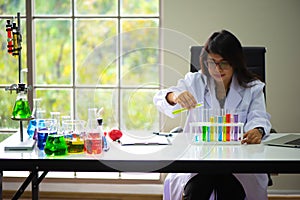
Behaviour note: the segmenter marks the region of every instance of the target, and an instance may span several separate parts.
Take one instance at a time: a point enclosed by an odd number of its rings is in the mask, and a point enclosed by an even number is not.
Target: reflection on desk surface
[[[300,149],[269,146],[262,144],[254,144],[248,145],[234,144],[230,145],[213,143],[203,145],[199,144],[195,145],[191,142],[189,134],[180,133],[179,134],[175,134],[171,137],[172,143],[171,145],[167,145],[123,146],[119,143],[110,141],[111,146],[110,150],[99,155],[73,154],[57,157],[47,157],[44,152],[35,148],[31,151],[4,151],[4,145],[11,142],[14,140],[19,140],[19,134],[14,134],[0,144],[0,159],[7,159],[11,158],[20,159],[84,159],[112,160],[193,160],[197,161],[202,160],[262,160],[291,160],[300,161]],[[276,133],[267,138],[267,140],[281,136],[285,134]]]

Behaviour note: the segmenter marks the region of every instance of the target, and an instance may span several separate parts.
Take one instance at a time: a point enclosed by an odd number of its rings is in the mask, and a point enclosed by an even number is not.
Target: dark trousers
[[[218,200],[243,200],[245,197],[245,192],[241,184],[234,175],[230,174],[210,175],[198,174],[189,180],[184,189],[184,193],[183,198],[185,200],[208,200],[212,192],[214,191]]]

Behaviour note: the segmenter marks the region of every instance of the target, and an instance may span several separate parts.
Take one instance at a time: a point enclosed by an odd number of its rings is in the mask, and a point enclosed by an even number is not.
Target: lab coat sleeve
[[[245,98],[249,98],[251,99],[250,104],[248,110],[247,123],[246,123],[244,128],[246,132],[254,128],[259,127],[263,127],[265,131],[266,135],[269,134],[271,128],[270,117],[269,113],[266,112],[265,100],[263,91],[264,85],[264,83],[260,82],[255,82],[253,86],[251,88],[251,93],[248,93],[253,96],[247,97],[243,97]]]
[[[153,99],[153,103],[156,105],[158,110],[163,113],[172,118],[176,117],[176,115],[172,114],[172,110],[173,111],[180,108],[180,105],[176,104],[177,105],[171,105],[167,102],[166,97],[166,96],[168,93],[173,92],[179,93],[189,89],[190,87],[191,89],[191,85],[193,82],[195,74],[193,73],[187,73],[184,78],[179,80],[176,86],[173,86],[167,89],[163,89],[157,92],[155,95]]]

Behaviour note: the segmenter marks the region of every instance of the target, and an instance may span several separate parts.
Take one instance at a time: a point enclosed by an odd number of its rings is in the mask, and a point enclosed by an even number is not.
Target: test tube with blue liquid
[[[222,138],[222,133],[223,125],[222,127],[223,120],[223,116],[218,116],[218,141],[222,141],[223,136]]]

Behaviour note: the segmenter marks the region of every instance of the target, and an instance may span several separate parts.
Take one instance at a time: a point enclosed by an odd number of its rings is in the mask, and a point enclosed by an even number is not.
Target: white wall
[[[299,87],[300,71],[300,61],[299,56],[300,50],[300,39],[299,35],[300,25],[300,0],[215,0],[211,1],[205,0],[162,0],[163,7],[162,12],[163,18],[162,27],[175,31],[186,39],[175,39],[166,35],[165,40],[166,46],[172,45],[170,48],[181,48],[180,51],[186,50],[188,54],[188,47],[193,44],[203,44],[213,31],[217,31],[222,29],[226,29],[234,33],[240,40],[243,46],[265,46],[267,50],[266,57],[266,77],[267,109],[271,116],[271,122],[274,128],[279,132],[300,132],[300,111],[299,107],[300,97]],[[189,69],[187,60],[176,59],[172,56],[166,55],[164,57],[166,67],[164,74],[164,82],[166,86],[175,84],[178,78],[183,76]],[[178,123],[178,118],[177,121],[171,120],[171,125],[166,127],[172,127]],[[173,73],[170,73],[170,68],[173,68]],[[181,124],[183,119],[179,119]]]
[[[224,29],[231,31],[239,38],[243,46],[265,46],[267,50],[266,57],[266,83],[267,109],[271,116],[271,122],[273,127],[279,132],[300,132],[300,111],[299,107],[300,99],[300,33],[300,0],[163,0],[162,17],[163,15],[162,28],[168,29],[165,33],[164,44],[166,49],[176,49],[171,53],[165,53],[164,58],[165,67],[163,74],[163,82],[165,86],[175,85],[178,78],[182,77],[185,73],[189,71],[189,63],[188,46],[195,44],[203,45],[212,32]],[[300,180],[299,175],[285,175],[281,174],[273,177],[274,181],[274,185],[268,190],[283,193],[299,193],[300,189]],[[164,128],[167,130],[179,124],[183,125],[184,119],[183,117],[174,120],[166,117],[166,124]]]

